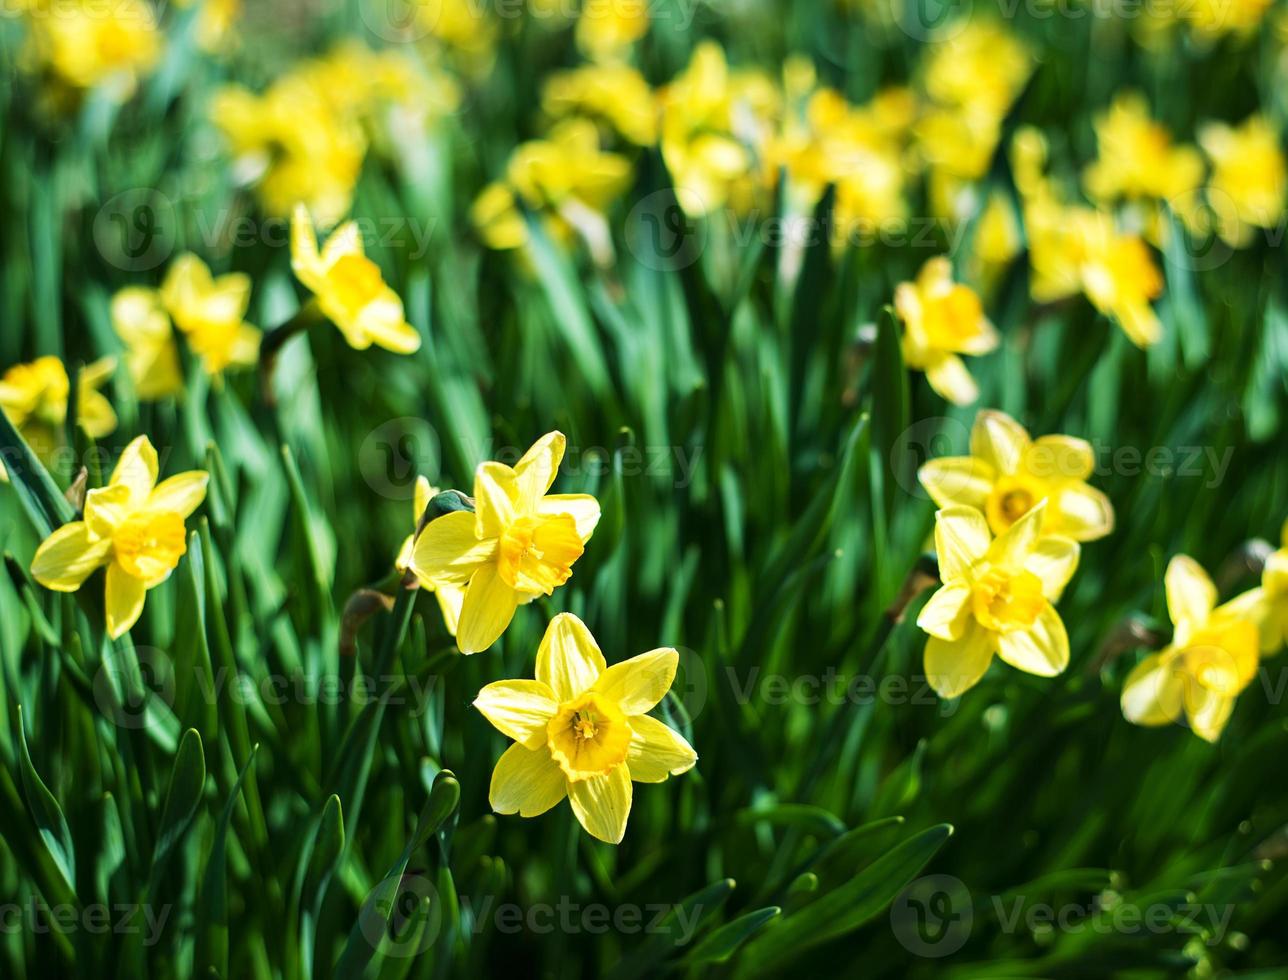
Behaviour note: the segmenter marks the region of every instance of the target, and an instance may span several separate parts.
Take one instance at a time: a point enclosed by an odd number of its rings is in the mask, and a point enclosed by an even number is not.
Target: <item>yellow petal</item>
[[[973,457],[944,457],[930,460],[918,472],[919,481],[938,507],[964,506],[983,511],[997,475],[990,465]]]
[[[484,564],[474,572],[466,589],[457,629],[457,646],[463,654],[471,654],[488,649],[502,634],[511,622],[518,603],[518,593],[501,579],[494,564]]]
[[[475,536],[475,516],[466,511],[455,511],[437,518],[429,523],[416,540],[412,550],[411,569],[425,587],[435,588],[445,583],[465,583],[481,565],[495,559],[496,539],[480,540]]]
[[[673,683],[678,665],[678,652],[672,648],[658,648],[608,667],[593,685],[593,689],[616,701],[624,714],[631,716],[644,714],[660,702]]]
[[[517,481],[517,501],[521,512],[531,512],[535,510],[540,499],[553,484],[565,451],[566,439],[562,432],[554,431],[541,437],[524,455],[513,468]]]
[[[320,260],[323,267],[329,269],[342,257],[353,255],[361,256],[365,254],[361,231],[356,221],[350,220],[337,227],[328,238],[322,248]]]
[[[517,481],[513,469],[499,462],[484,462],[476,469],[474,485],[476,536],[481,539],[499,537],[506,527],[514,521],[518,513]]]
[[[139,436],[126,446],[111,476],[110,485],[126,485],[130,490],[131,501],[136,505],[143,505],[155,486],[158,470],[158,462],[156,450],[146,436]]]
[[[536,656],[535,677],[552,689],[560,702],[569,701],[591,688],[605,670],[605,660],[596,641],[582,621],[572,613],[561,613],[551,621],[543,637]]]
[[[373,343],[382,348],[398,354],[412,354],[421,347],[421,337],[417,330],[405,320],[403,304],[396,294],[389,290],[366,305],[360,314],[357,325]]]
[[[678,775],[691,769],[697,761],[697,754],[681,735],[662,722],[648,715],[631,717],[629,722],[633,732],[627,759],[630,778],[634,781],[653,783],[663,782],[671,775]]]
[[[578,534],[583,543],[589,540],[600,519],[601,513],[600,505],[596,498],[587,494],[544,495],[538,502],[537,513],[546,516],[567,514],[573,517]]]
[[[111,536],[114,531],[134,509],[131,502],[132,496],[130,488],[124,484],[92,489],[87,493],[84,508],[85,521],[93,538],[106,538]]]
[[[623,838],[632,802],[632,783],[627,765],[618,765],[608,773],[569,783],[568,793],[574,814],[585,830],[592,836],[607,843],[618,844]]]
[[[324,281],[325,269],[319,256],[316,237],[312,221],[304,204],[297,204],[292,212],[291,233],[291,265],[296,276],[309,290],[315,293],[320,291]]]
[[[961,357],[950,353],[937,352],[928,361],[925,368],[926,377],[933,390],[951,403],[961,406],[974,403],[979,398],[978,387]]]
[[[961,637],[970,619],[971,613],[970,599],[972,591],[968,581],[957,580],[943,586],[934,593],[923,608],[917,619],[917,626],[930,635],[947,640],[954,640]]]
[[[978,413],[971,434],[971,452],[973,456],[986,462],[1000,475],[1008,475],[1016,472],[1030,444],[1030,438],[1025,428],[1008,415],[997,410],[985,410]]]
[[[189,471],[169,478],[157,485],[148,499],[147,507],[152,510],[176,512],[185,518],[191,515],[205,499],[209,477],[207,473],[202,471]]]
[[[1125,680],[1120,699],[1123,715],[1130,723],[1146,726],[1161,726],[1178,720],[1182,712],[1184,688],[1187,682],[1173,651],[1169,649],[1146,657],[1134,668]]]
[[[1012,569],[1026,568],[1033,551],[1038,543],[1047,504],[1045,500],[1040,501],[994,540],[989,550],[989,560]]]
[[[406,571],[411,564],[415,541],[415,534],[407,536],[401,545],[395,561],[395,568],[399,571]],[[421,582],[422,586],[432,589],[433,583]]]
[[[1112,505],[1104,493],[1084,483],[1072,483],[1061,487],[1049,504],[1054,512],[1048,515],[1048,520],[1062,534],[1079,541],[1093,541],[1104,537],[1111,533],[1114,527],[1114,513]]]
[[[489,794],[489,803],[495,812],[503,814],[519,813],[523,817],[535,817],[551,809],[567,795],[567,779],[547,748],[531,750],[516,742],[499,759],[492,775]]]
[[[996,635],[972,621],[958,640],[946,640],[932,636],[927,641],[924,654],[924,667],[927,681],[941,697],[950,698],[957,697],[977,684],[989,668],[996,646]]]
[[[1047,603],[1033,624],[1026,628],[1010,630],[1001,633],[998,640],[998,654],[1001,659],[1012,666],[1028,673],[1046,677],[1056,676],[1068,666],[1070,652],[1067,633],[1062,620],[1054,607]]]
[[[978,510],[961,507],[949,507],[936,512],[935,543],[941,579],[946,583],[965,576],[973,564],[987,554],[992,539],[986,520]]]
[[[1193,731],[1207,742],[1216,742],[1230,718],[1235,704],[1235,697],[1215,692],[1197,683],[1191,681],[1183,685],[1186,716]]]
[[[1025,561],[1025,569],[1036,575],[1042,581],[1044,597],[1053,602],[1057,601],[1077,567],[1080,555],[1080,548],[1076,541],[1056,536],[1048,536],[1039,540]]]
[[[110,557],[112,545],[110,540],[91,540],[91,532],[86,522],[72,522],[59,527],[38,547],[31,566],[31,574],[43,586],[54,591],[74,592],[93,571],[105,563]]]
[[[505,680],[486,685],[479,693],[473,705],[502,733],[531,749],[536,749],[546,743],[546,726],[559,707],[554,694],[547,685],[535,680]]]
[[[436,490],[425,476],[421,475],[415,480],[413,500],[413,525],[418,525],[427,508],[432,497],[436,494]]]
[[[118,639],[128,631],[137,621],[142,611],[146,594],[145,583],[124,571],[119,564],[113,562],[108,568],[106,579],[106,593],[105,602],[107,629],[111,639]]]
[[[450,583],[440,583],[434,590],[447,629],[452,636],[456,636],[466,591],[464,587]]]
[[[1094,450],[1086,440],[1064,435],[1048,435],[1037,438],[1025,451],[1020,464],[1025,472],[1044,480],[1068,480],[1085,481],[1093,474],[1095,463]]]
[[[109,401],[100,392],[82,390],[77,408],[77,421],[81,429],[91,438],[100,439],[116,430],[118,422],[116,414]]]
[[[1170,618],[1179,631],[1184,628],[1187,633],[1201,627],[1208,619],[1215,604],[1217,594],[1216,589],[1208,575],[1196,561],[1186,555],[1177,555],[1170,561],[1165,573],[1165,589]]]

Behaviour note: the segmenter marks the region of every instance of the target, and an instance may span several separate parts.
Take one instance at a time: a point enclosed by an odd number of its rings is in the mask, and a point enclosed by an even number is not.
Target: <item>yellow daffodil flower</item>
[[[1229,719],[1238,694],[1253,680],[1259,663],[1257,625],[1229,605],[1216,607],[1217,590],[1202,567],[1190,557],[1178,554],[1169,564],[1164,579],[1169,614],[1175,628],[1172,643],[1162,651],[1148,656],[1135,667],[1125,681],[1121,697],[1122,711],[1127,720],[1138,725],[1158,726],[1179,720],[1183,713],[1195,733],[1211,743],[1217,740]]]
[[[1040,533],[1067,537],[1083,543],[1101,538],[1113,531],[1115,513],[1106,495],[1086,483],[1096,466],[1092,447],[1084,440],[1066,435],[1047,435],[1034,440],[1020,424],[1001,411],[987,410],[978,413],[970,437],[971,456],[938,458],[927,461],[919,470],[918,478],[936,504],[942,508],[958,506],[971,507],[984,513],[994,534],[1002,534],[1040,502],[1046,501]]]
[[[551,621],[537,652],[534,680],[503,680],[483,687],[474,704],[493,726],[516,742],[499,758],[491,780],[489,802],[496,813],[536,817],[568,797],[577,820],[592,837],[615,845],[623,839],[632,801],[632,782],[659,783],[694,767],[698,755],[681,735],[646,713],[660,702],[673,683],[678,663],[677,650],[662,647],[609,667],[589,630],[577,616],[562,612]]]
[[[964,25],[954,25],[944,32],[944,40],[933,43],[927,54],[924,72],[924,82],[927,93],[933,101],[942,105],[974,108],[1000,119],[1021,91],[1034,67],[1033,54],[1019,37],[996,21],[984,18],[973,18]]]
[[[134,93],[139,77],[151,69],[160,58],[162,39],[151,5],[143,0],[116,0],[110,5],[97,4],[89,0],[36,0],[28,10],[31,26],[29,54],[31,61],[47,70],[56,84],[77,93],[100,86],[110,91],[116,99],[123,101]]]
[[[45,587],[58,592],[76,592],[94,570],[106,566],[106,622],[109,635],[115,639],[125,634],[140,617],[147,592],[167,579],[186,550],[185,521],[205,499],[208,474],[193,470],[157,483],[158,463],[156,451],[146,436],[139,436],[126,447],[107,486],[89,491],[85,499],[84,520],[66,524],[54,531],[39,547],[31,565],[32,576]]]
[[[575,30],[576,45],[589,57],[596,60],[607,60],[623,56],[649,29],[649,0],[584,0]]]
[[[374,345],[396,353],[409,354],[419,349],[421,341],[418,332],[406,321],[402,300],[383,280],[379,267],[364,254],[361,234],[356,222],[347,222],[333,232],[320,251],[311,219],[304,205],[297,205],[292,219],[291,252],[292,267],[298,279],[315,295],[321,312],[337,326],[351,347],[362,350]]]
[[[1273,0],[1195,0],[1178,6],[1177,12],[1190,24],[1196,35],[1205,40],[1213,40],[1227,34],[1242,35],[1246,36],[1254,33],[1260,25],[1266,12],[1273,4]]]
[[[57,448],[63,444],[70,392],[70,380],[63,364],[56,356],[47,356],[9,368],[0,378],[0,408],[22,435],[39,458],[48,463]],[[117,425],[117,417],[111,405],[98,389],[112,376],[115,366],[114,358],[103,358],[84,367],[78,375],[77,423],[89,438],[99,439],[113,432]],[[0,479],[7,480],[7,473],[0,462]]]
[[[1259,626],[1260,647],[1262,654],[1272,654],[1288,644],[1288,520],[1281,529],[1280,548],[1267,556],[1262,573],[1261,585],[1240,595],[1225,605],[1227,610],[1250,619]]]
[[[115,331],[126,347],[125,363],[138,398],[144,401],[159,400],[178,393],[184,385],[171,321],[158,291],[143,287],[125,287],[113,295],[110,306],[110,318]]]
[[[1092,199],[1106,203],[1124,199],[1151,199],[1167,201],[1175,207],[1201,184],[1204,168],[1203,160],[1195,148],[1188,146],[1174,146],[1169,131],[1150,117],[1145,99],[1138,92],[1118,94],[1107,112],[1100,114],[1094,121],[1099,151],[1098,159],[1085,170],[1084,181]]]
[[[1276,227],[1288,212],[1285,196],[1288,191],[1288,167],[1281,149],[1279,135],[1265,116],[1255,114],[1238,127],[1217,123],[1206,125],[1199,130],[1199,142],[1212,164],[1207,202],[1216,214],[1218,233],[1233,247],[1244,247],[1250,243],[1256,229],[1270,229]]]
[[[623,138],[638,146],[652,146],[657,140],[657,113],[654,95],[643,75],[636,68],[620,63],[586,65],[567,71],[555,73],[544,84],[542,96],[543,111],[553,119],[584,115],[605,121]]]
[[[1070,538],[1040,535],[1045,502],[1041,502],[994,539],[983,514],[969,507],[947,507],[936,514],[935,543],[942,586],[923,607],[916,624],[930,636],[925,647],[924,667],[928,683],[943,697],[957,697],[981,680],[996,653],[1006,663],[1025,672],[1046,677],[1059,675],[1069,663],[1069,646],[1065,625],[1054,607],[1079,562],[1079,545]]]
[[[483,462],[476,470],[474,485],[475,512],[452,512],[430,522],[414,543],[410,567],[423,586],[434,590],[450,615],[444,616],[461,652],[469,655],[489,648],[508,627],[518,605],[551,593],[570,578],[572,566],[582,553],[600,518],[600,506],[593,496],[582,494],[549,495],[567,444],[562,433],[552,432],[539,439],[513,468],[498,462]]]
[[[977,400],[979,390],[960,355],[980,355],[991,351],[998,346],[998,333],[984,314],[979,296],[969,287],[953,282],[951,264],[946,257],[935,257],[925,262],[915,282],[900,283],[895,292],[895,308],[904,325],[903,356],[907,366],[924,372],[932,388],[943,397],[960,406]]]
[[[213,376],[219,377],[227,368],[252,365],[256,362],[261,337],[259,329],[243,321],[250,300],[251,280],[245,273],[232,273],[214,278],[203,261],[189,252],[177,258],[170,267],[160,292],[161,298],[178,328],[184,333],[191,348],[202,360],[205,370]]]

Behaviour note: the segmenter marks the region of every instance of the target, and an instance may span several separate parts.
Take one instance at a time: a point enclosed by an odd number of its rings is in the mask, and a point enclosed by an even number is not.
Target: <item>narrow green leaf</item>
[[[782,913],[780,907],[772,906],[745,914],[711,932],[684,959],[685,966],[693,966],[708,963],[722,963],[728,960],[740,946],[754,935],[768,922]]]
[[[69,828],[59,803],[35,770],[28,750],[22,706],[18,705],[19,759],[22,784],[29,812],[37,827],[41,838],[70,891],[74,894],[76,887],[76,867],[74,847]]]

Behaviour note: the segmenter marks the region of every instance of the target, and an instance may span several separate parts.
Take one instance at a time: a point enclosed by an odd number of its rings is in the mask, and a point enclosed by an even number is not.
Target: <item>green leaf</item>
[[[10,484],[14,489],[37,534],[43,539],[63,524],[73,519],[74,513],[71,507],[44,466],[4,412],[0,410],[0,460],[9,474]]]
[[[781,913],[780,907],[772,906],[751,912],[737,918],[713,931],[684,958],[684,965],[691,966],[707,963],[722,963],[728,960],[738,949],[745,942],[758,932],[767,923]]]
[[[76,864],[74,847],[69,828],[59,803],[35,770],[28,750],[22,706],[18,706],[19,761],[22,785],[29,812],[38,829],[41,839],[62,876],[69,891],[74,894],[76,886]]]
[[[182,735],[171,772],[152,860],[152,879],[154,884],[164,869],[169,856],[189,827],[204,796],[206,773],[203,744],[199,732],[190,728]]]
[[[252,748],[247,763],[241,770],[219,818],[212,846],[208,856],[197,911],[198,930],[194,963],[196,977],[228,977],[229,925],[226,855],[228,834],[234,811],[245,779],[254,763],[259,747],[256,743]]]
[[[613,980],[633,980],[638,977],[655,975],[663,963],[695,937],[701,923],[721,908],[735,887],[734,879],[722,879],[689,896],[671,910],[656,927],[653,935],[636,950],[624,958],[610,975]]]

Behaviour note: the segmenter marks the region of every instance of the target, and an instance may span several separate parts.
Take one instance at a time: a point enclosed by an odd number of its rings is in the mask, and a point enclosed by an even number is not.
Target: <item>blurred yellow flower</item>
[[[112,298],[109,310],[113,328],[126,347],[125,364],[132,381],[136,396],[143,401],[160,400],[182,391],[183,379],[171,321],[158,292],[152,289],[132,286],[121,289]]]
[[[70,391],[70,380],[62,362],[55,356],[45,356],[28,363],[13,365],[0,378],[0,407],[40,459],[48,463],[57,447],[63,445]],[[117,417],[111,405],[99,390],[114,372],[115,360],[109,357],[92,362],[81,370],[78,377],[77,406],[77,423],[89,438],[99,439],[113,432],[117,425]],[[0,478],[8,478],[0,463]]]
[[[1028,432],[1011,417],[997,410],[979,411],[970,434],[971,456],[938,458],[927,461],[919,471],[918,478],[938,507],[966,506],[983,511],[994,534],[1002,534],[1040,502],[1046,502],[1040,527],[1041,535],[1058,535],[1082,542],[1100,539],[1113,531],[1115,513],[1106,495],[1085,483],[1094,471],[1095,459],[1091,445],[1082,439],[1064,435],[1048,435],[1032,440]]]
[[[185,522],[205,498],[208,475],[200,470],[182,473],[157,484],[158,464],[156,451],[146,436],[139,436],[126,447],[106,487],[90,490],[86,497],[83,521],[68,523],[54,531],[39,547],[30,566],[33,577],[48,589],[63,592],[76,592],[92,572],[106,565],[106,622],[109,635],[116,640],[131,628],[142,613],[146,592],[167,579],[187,549]]]
[[[1117,95],[1108,111],[1097,116],[1094,122],[1099,152],[1097,160],[1085,169],[1084,180],[1089,195],[1098,202],[1109,203],[1122,199],[1155,199],[1169,202],[1173,208],[1183,205],[1203,181],[1204,163],[1197,150],[1189,146],[1174,146],[1169,131],[1150,117],[1144,97],[1134,91]]]
[[[534,680],[505,680],[486,685],[473,703],[495,728],[516,742],[498,760],[490,785],[489,802],[496,813],[536,817],[568,798],[576,818],[589,835],[613,845],[622,841],[633,799],[632,781],[658,783],[692,769],[698,757],[682,735],[647,713],[663,699],[675,679],[679,655],[673,648],[660,648],[608,667],[596,641],[581,619],[563,612],[551,620],[537,653]]]
[[[1060,674],[1069,662],[1069,645],[1065,627],[1054,606],[1079,563],[1079,545],[1071,539],[1040,534],[1046,502],[1040,502],[995,539],[983,514],[970,507],[950,507],[936,514],[935,543],[942,585],[931,597],[918,616],[917,625],[929,635],[924,654],[924,667],[928,683],[943,697],[957,697],[975,685],[985,675],[995,653],[1006,663],[1028,673],[1048,677]]]
[[[554,119],[582,115],[604,120],[623,138],[638,146],[651,146],[656,142],[658,125],[656,101],[647,81],[634,67],[621,63],[587,65],[551,75],[543,87],[542,106],[545,113]]]
[[[1034,68],[1033,54],[1023,41],[996,21],[985,18],[972,18],[966,23],[949,25],[944,33],[945,39],[931,44],[924,63],[924,86],[930,98],[941,105],[968,108],[1000,119],[1023,88]]]
[[[199,4],[195,32],[198,46],[206,53],[216,55],[226,52],[236,46],[235,25],[242,12],[242,0],[195,0]],[[193,5],[194,0],[174,0],[176,6],[185,10]]]
[[[984,314],[978,295],[969,287],[953,282],[951,265],[946,257],[934,257],[924,264],[915,281],[900,283],[895,292],[895,309],[904,325],[902,345],[905,364],[924,373],[931,386],[941,397],[960,405],[970,404],[978,398],[978,388],[960,355],[980,355],[991,351],[999,345],[996,330]]]
[[[161,299],[179,330],[184,333],[191,348],[202,360],[204,369],[216,378],[229,368],[256,364],[261,336],[259,330],[244,320],[250,297],[251,280],[245,273],[231,273],[213,279],[207,265],[195,255],[186,252],[172,263],[160,291]]]
[[[419,349],[421,340],[415,328],[406,321],[402,300],[383,280],[379,267],[364,254],[361,232],[355,222],[348,222],[335,230],[320,251],[312,222],[303,204],[296,206],[291,227],[291,263],[296,276],[315,296],[321,312],[339,328],[348,343],[356,349],[366,349],[373,344],[395,353],[410,354]]]
[[[1203,126],[1199,132],[1199,142],[1213,164],[1208,190],[1208,202],[1217,217],[1217,229],[1222,238],[1235,248],[1248,246],[1256,229],[1274,229],[1282,223],[1287,213],[1285,195],[1288,191],[1288,172],[1277,132],[1265,116],[1253,115],[1237,128],[1216,122]]]
[[[1273,4],[1273,0],[1190,0],[1179,7],[1180,14],[1189,22],[1196,34],[1205,39],[1214,39],[1226,34],[1251,35],[1260,25],[1266,12]]]
[[[430,522],[415,541],[410,567],[423,586],[434,590],[452,614],[445,617],[462,653],[472,654],[489,648],[507,628],[519,604],[550,594],[570,577],[572,568],[598,523],[601,508],[595,498],[586,494],[548,495],[566,448],[563,433],[551,432],[537,441],[513,468],[498,462],[486,462],[477,467],[474,484],[475,512],[452,512]]]
[[[649,29],[649,0],[583,0],[575,31],[576,44],[589,57],[596,60],[606,60],[623,56]]]
[[[117,0],[107,5],[90,0],[35,0],[27,9],[30,25],[28,59],[49,72],[54,82],[77,92],[101,86],[109,90],[120,101],[134,94],[139,78],[153,67],[160,57],[162,40],[151,5],[143,0]]]
[[[1261,585],[1240,595],[1226,604],[1225,609],[1249,619],[1259,625],[1260,649],[1263,654],[1271,654],[1288,644],[1288,520],[1281,527],[1280,548],[1267,556],[1262,573]]]
[[[1147,656],[1131,671],[1124,684],[1120,700],[1124,716],[1137,725],[1158,726],[1179,720],[1183,713],[1195,733],[1210,743],[1217,740],[1229,719],[1238,694],[1254,679],[1259,662],[1257,625],[1229,605],[1216,607],[1217,590],[1198,562],[1180,554],[1171,560],[1165,574],[1165,588],[1169,614],[1175,629],[1172,642],[1161,652]]]
[[[415,17],[414,26],[417,32],[426,32],[449,50],[458,64],[473,76],[482,76],[490,70],[494,61],[498,35],[498,27],[495,19],[487,14],[487,7],[476,0],[411,0],[410,6]]]

